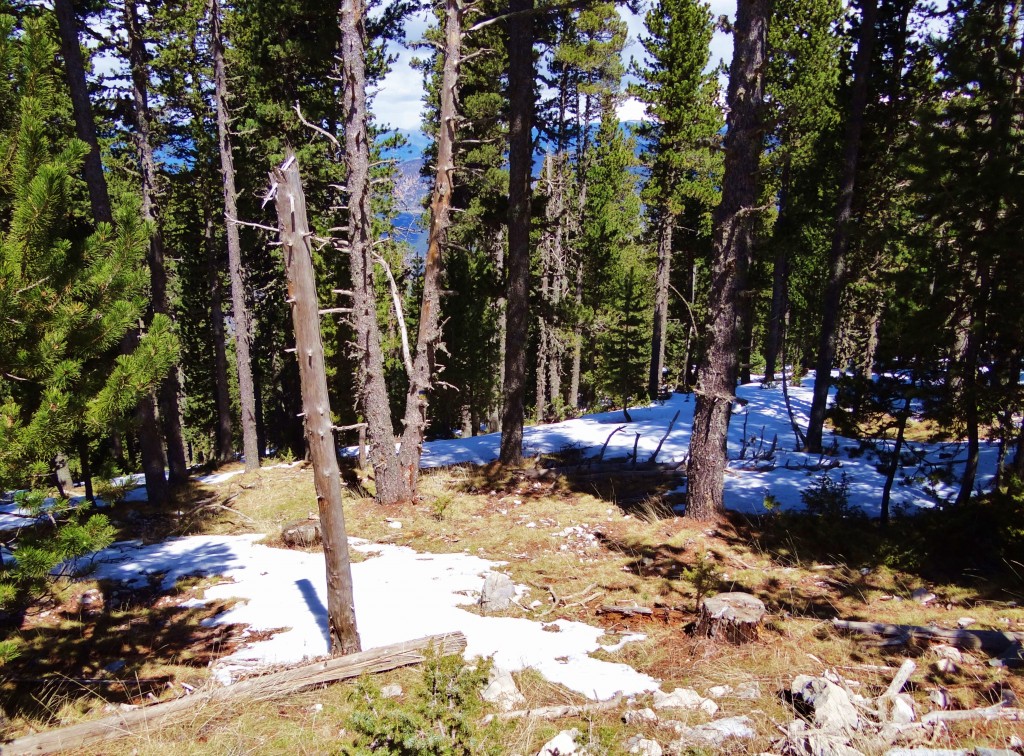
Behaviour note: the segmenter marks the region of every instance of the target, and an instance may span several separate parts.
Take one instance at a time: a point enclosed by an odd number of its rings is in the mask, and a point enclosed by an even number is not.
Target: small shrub
[[[847,474],[843,472],[838,483],[827,472],[818,480],[817,484],[801,492],[801,498],[809,513],[831,519],[839,519],[847,517],[854,513],[849,507],[849,482]]]
[[[430,505],[431,515],[437,521],[443,521],[448,510],[453,502],[453,496],[450,492],[438,495],[434,498]]]
[[[353,693],[356,706],[346,725],[355,733],[355,743],[345,752],[357,756],[373,753],[398,753],[413,756],[473,756],[477,754],[501,754],[503,749],[478,725],[482,703],[479,693],[487,681],[491,663],[484,661],[470,668],[458,654],[442,657],[429,650],[423,669],[423,679],[404,703],[382,696],[380,689],[369,676],[361,678]]]
[[[696,592],[695,607],[699,609],[702,598],[718,589],[721,582],[721,572],[712,555],[705,551],[700,556],[695,564],[682,572],[682,578],[690,584]]]

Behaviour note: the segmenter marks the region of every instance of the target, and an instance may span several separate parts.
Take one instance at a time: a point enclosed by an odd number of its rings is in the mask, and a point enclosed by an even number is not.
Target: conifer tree
[[[698,0],[661,0],[648,13],[645,20],[648,36],[640,38],[648,57],[645,65],[636,71],[640,81],[629,90],[646,104],[650,120],[642,125],[640,135],[647,145],[644,158],[651,174],[642,194],[653,222],[657,247],[657,266],[648,392],[652,399],[656,398],[665,364],[670,285],[677,216],[688,211],[691,216],[708,214],[718,200],[716,187],[720,174],[720,158],[715,147],[722,124],[716,101],[719,92],[715,72],[706,72],[713,29],[709,7]]]

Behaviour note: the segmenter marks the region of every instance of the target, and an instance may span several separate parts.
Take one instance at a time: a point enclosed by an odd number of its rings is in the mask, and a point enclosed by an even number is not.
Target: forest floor
[[[925,642],[883,647],[835,632],[831,618],[954,628],[1024,631],[1024,565],[1008,562],[990,569],[965,568],[948,554],[914,552],[915,518],[900,519],[886,530],[867,518],[828,519],[776,512],[756,516],[733,512],[711,524],[696,524],[676,516],[657,496],[622,508],[619,494],[595,495],[558,479],[541,480],[491,467],[463,465],[425,473],[418,503],[382,508],[350,487],[345,506],[349,535],[379,545],[354,550],[357,609],[365,647],[386,641],[389,630],[412,639],[432,632],[435,615],[461,611],[471,649],[486,629],[470,594],[462,607],[405,604],[387,590],[360,598],[361,568],[389,559],[397,545],[416,550],[407,576],[438,554],[487,560],[522,587],[516,603],[493,621],[522,621],[553,635],[588,625],[608,650],[558,657],[567,669],[592,659],[616,664],[592,671],[592,680],[639,687],[615,707],[549,721],[530,717],[486,725],[473,720],[473,752],[533,755],[559,731],[574,728],[589,754],[626,754],[631,736],[642,736],[667,747],[679,736],[663,710],[659,722],[634,718],[624,724],[624,712],[652,705],[644,679],[667,693],[680,686],[710,697],[717,685],[732,689],[714,700],[719,710],[672,711],[670,720],[686,727],[734,716],[748,716],[755,734],[713,746],[676,746],[676,751],[695,753],[783,752],[779,740],[798,715],[788,693],[796,675],[830,675],[850,691],[868,698],[882,694],[907,657],[918,664],[906,687],[919,716],[936,708],[939,695],[951,709],[973,709],[1024,697],[1021,673],[990,666],[988,654],[963,650],[955,662]],[[129,501],[108,510],[122,537],[138,541],[110,562],[98,558],[93,573],[58,582],[52,601],[29,614],[19,634],[21,655],[0,670],[7,739],[189,694],[223,673],[225,658],[279,637],[300,624],[298,614],[282,604],[260,623],[233,622],[232,611],[258,604],[259,586],[244,603],[230,597],[247,579],[231,555],[219,553],[220,570],[186,550],[147,568],[144,550],[201,541],[169,540],[184,535],[260,549],[249,572],[274,573],[270,551],[308,560],[309,580],[323,581],[318,553],[280,549],[281,525],[315,510],[311,468],[298,463],[247,474],[230,467],[198,481],[166,509]],[[173,721],[81,753],[335,753],[355,749],[360,740],[358,685],[343,683],[277,700],[240,700],[196,707]],[[698,585],[721,591],[747,591],[764,601],[769,613],[757,641],[739,645],[693,635]],[[928,747],[1017,747],[1020,722],[966,720],[929,730]],[[593,703],[571,676],[555,683],[542,665],[513,672],[527,707]],[[422,669],[412,667],[375,676],[379,685],[398,684],[404,692],[390,704],[415,710]],[[884,753],[888,747],[864,733],[850,743],[864,754]],[[648,607],[652,614],[631,616],[601,610],[611,605]],[[517,638],[495,632],[489,651],[500,661],[502,647]],[[107,563],[133,574],[128,582],[112,578]],[[482,584],[480,568],[473,567],[467,595]],[[394,613],[376,616],[371,605],[385,606]]]

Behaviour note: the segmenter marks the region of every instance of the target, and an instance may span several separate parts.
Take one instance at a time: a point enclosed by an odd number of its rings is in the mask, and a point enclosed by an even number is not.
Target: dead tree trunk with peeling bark
[[[409,496],[415,495],[426,426],[428,398],[435,368],[435,349],[440,338],[440,283],[443,266],[442,246],[446,241],[453,188],[454,162],[454,143],[457,125],[456,98],[462,41],[462,11],[458,0],[446,0],[445,11],[443,61],[435,178],[430,204],[431,220],[425,261],[418,337],[409,380],[399,461],[405,488]]]
[[[373,243],[369,172],[370,150],[367,122],[364,22],[365,8],[364,0],[342,0],[339,17],[341,36],[341,80],[344,115],[344,144],[347,173],[348,213],[348,248],[352,281],[352,322],[355,333],[360,404],[367,424],[370,446],[369,458],[374,470],[377,503],[392,503],[410,498],[412,492],[403,483],[395,442],[384,371],[373,279]]]
[[[283,166],[274,170],[273,177],[277,185],[276,203],[288,286],[288,293],[295,333],[295,353],[299,363],[305,435],[313,467],[327,575],[327,607],[332,656],[343,655],[360,651],[360,642],[356,623],[347,537],[342,502],[340,475],[328,391],[319,320],[320,316],[309,243],[310,231],[297,160],[290,151]]]
[[[213,56],[219,151],[222,175],[232,307],[235,323],[236,364],[238,377],[245,466],[247,473],[256,470],[260,465],[256,415],[256,394],[251,362],[251,319],[245,295],[245,278],[241,255],[241,247],[237,219],[235,172],[229,122],[228,87],[221,24],[221,14],[218,0],[210,0],[211,44]]]

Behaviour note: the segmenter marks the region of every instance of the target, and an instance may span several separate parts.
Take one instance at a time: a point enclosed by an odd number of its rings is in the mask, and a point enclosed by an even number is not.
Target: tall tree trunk
[[[367,423],[370,447],[369,458],[375,474],[376,500],[383,504],[400,501],[406,497],[397,453],[385,379],[373,279],[373,242],[369,176],[370,146],[367,125],[364,22],[365,6],[363,0],[342,0],[340,8],[342,91],[344,118],[344,143],[347,172],[348,212],[348,239],[352,280],[353,325],[359,374],[358,381],[362,409]]]
[[[651,400],[656,400],[659,394],[665,362],[668,316],[668,298],[671,276],[672,254],[672,244],[675,222],[674,214],[664,209],[659,219],[658,234],[657,268],[655,284],[655,294],[651,357],[648,386],[648,393]]]
[[[284,168],[275,169],[273,174],[278,186],[276,199],[288,284],[288,293],[295,333],[296,354],[299,366],[306,442],[312,460],[326,566],[328,622],[332,655],[337,656],[361,651],[354,605],[352,578],[342,500],[340,475],[328,391],[318,303],[309,239],[311,235],[297,161],[290,150]]]
[[[731,66],[728,93],[729,109],[721,203],[714,212],[714,259],[709,303],[710,321],[707,345],[698,375],[697,396],[690,448],[687,517],[704,520],[714,518],[724,509],[723,493],[728,427],[738,368],[739,317],[752,253],[752,229],[759,188],[759,166],[762,147],[763,73],[769,6],[769,0],[739,0],[734,31],[735,49]]]
[[[985,328],[984,323],[991,291],[991,276],[987,265],[978,264],[976,296],[972,297],[969,307],[970,323],[966,339],[966,349],[958,369],[960,373],[960,389],[958,399],[963,409],[968,448],[956,504],[961,505],[968,503],[973,492],[977,476],[980,453],[979,371]]]
[[[235,325],[235,346],[245,465],[247,473],[256,470],[261,466],[256,403],[256,389],[251,360],[252,324],[245,293],[245,277],[237,219],[237,196],[230,127],[229,93],[223,44],[219,0],[210,0],[211,44],[214,63],[214,77],[219,151],[224,201],[229,273],[230,277],[232,309]]]
[[[215,247],[213,211],[207,202],[204,207],[205,221],[204,241],[207,254],[207,269],[210,297],[210,317],[213,340],[214,362],[214,382],[216,415],[215,444],[214,456],[218,463],[222,464],[233,460],[233,426],[232,422],[226,338],[222,302],[222,288],[218,255]]]
[[[151,286],[151,305],[154,313],[169,314],[171,310],[167,292],[168,275],[166,269],[161,215],[159,203],[159,180],[151,132],[152,119],[148,101],[148,62],[141,28],[134,0],[126,0],[124,6],[124,18],[128,39],[128,55],[131,74],[137,147],[142,177],[142,210],[144,218],[153,225],[148,256]],[[172,486],[180,485],[188,481],[188,469],[185,457],[179,404],[180,384],[177,371],[172,369],[157,389],[158,406],[165,440],[170,482]]]
[[[534,7],[534,0],[510,0],[509,11],[512,15],[507,21],[508,84],[510,110],[509,141],[509,228],[505,373],[503,391],[504,398],[500,460],[505,465],[521,465],[525,407],[526,351],[528,334],[531,206],[530,183],[532,148],[532,120],[534,103],[533,16],[527,12]]]
[[[850,241],[851,219],[860,147],[876,31],[877,0],[864,0],[859,42],[854,64],[854,75],[850,108],[844,138],[837,216],[829,257],[829,271],[822,304],[822,323],[816,367],[816,375],[806,441],[808,451],[820,453],[832,369],[835,356],[841,301],[846,281],[846,258]]]
[[[62,55],[71,98],[77,136],[90,147],[85,160],[84,171],[93,217],[96,222],[112,223],[113,219],[106,181],[103,171],[101,157],[87,84],[79,37],[78,25],[74,10],[73,0],[54,0],[54,8],[58,23]]]
[[[507,304],[504,292],[504,287],[499,287],[499,292],[495,304],[498,314],[498,340],[499,348],[498,363],[499,373],[497,386],[504,387],[506,344],[506,326]],[[495,265],[496,281],[503,281],[505,270],[505,244],[500,233],[490,235],[491,252]],[[494,397],[492,406],[488,408],[488,418],[489,432],[501,432],[502,405],[500,393]]]
[[[93,216],[96,222],[112,223],[113,219],[107,184],[102,165],[79,39],[78,25],[71,0],[55,0],[54,8],[57,17],[66,74],[71,97],[77,136],[88,144],[90,149],[86,157],[84,170]],[[163,503],[167,495],[167,485],[164,470],[164,456],[160,438],[155,403],[147,398],[140,403],[135,413],[140,439],[140,452],[149,500],[155,504]],[[122,341],[121,350],[125,355],[132,352],[138,343],[139,332],[133,329]]]
[[[399,456],[405,490],[402,494],[408,498],[415,495],[427,420],[427,404],[435,367],[435,349],[441,337],[440,318],[440,284],[443,265],[442,248],[447,241],[454,176],[454,145],[458,116],[456,109],[458,74],[461,59],[462,23],[459,0],[446,0],[445,13],[443,63],[435,176],[430,206],[431,218],[424,269],[418,334],[406,402],[403,431]]]
[[[779,205],[778,217],[775,224],[776,238],[773,271],[772,301],[766,330],[765,349],[765,372],[764,383],[769,384],[774,383],[783,325],[783,320],[788,301],[789,263],[788,239],[779,232],[787,229],[787,211],[791,168],[788,157],[783,167],[778,203]]]

